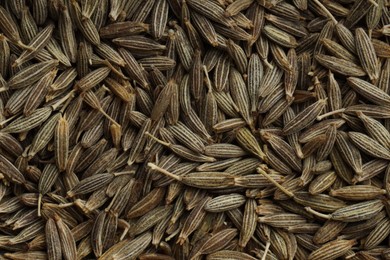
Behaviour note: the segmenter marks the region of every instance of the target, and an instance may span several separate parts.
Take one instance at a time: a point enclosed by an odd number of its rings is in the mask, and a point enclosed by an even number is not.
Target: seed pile
[[[145,260],[230,259],[234,260],[267,259],[390,259],[390,32],[390,12],[387,0],[27,0],[6,0],[0,2],[0,237],[1,259],[136,259]]]

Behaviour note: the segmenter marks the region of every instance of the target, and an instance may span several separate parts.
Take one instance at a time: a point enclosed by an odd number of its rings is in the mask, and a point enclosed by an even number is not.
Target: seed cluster
[[[390,6],[387,0],[14,0],[2,0],[0,7],[0,259],[33,260],[119,259],[162,260],[273,260],[390,259]]]

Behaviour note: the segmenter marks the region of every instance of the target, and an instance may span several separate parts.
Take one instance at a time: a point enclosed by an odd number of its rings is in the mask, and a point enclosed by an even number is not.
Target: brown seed
[[[34,51],[26,50],[15,60],[14,64],[11,65],[13,66],[17,66],[28,60],[32,58],[47,44],[51,37],[52,33],[54,29],[54,23],[53,25],[52,23],[48,25],[37,34],[35,36],[30,42],[29,45]]]
[[[201,200],[198,204],[190,213],[185,220],[184,224],[183,222],[183,227],[179,235],[178,242],[178,243],[182,245],[191,233],[193,233],[196,229],[199,226],[206,215],[206,211],[204,209],[205,204],[212,198],[209,197],[205,197],[205,198]]]
[[[364,248],[367,250],[374,248],[380,244],[390,233],[390,221],[387,219],[383,219],[383,220],[379,222],[377,226],[373,229],[367,237],[366,242],[365,240]]]
[[[331,171],[330,172],[324,173],[315,178],[310,184],[309,189],[309,193],[314,194],[319,194],[331,187],[336,180],[337,176],[335,172]]]
[[[271,133],[262,130],[260,133],[263,138],[269,143],[275,152],[276,153],[283,158],[283,159],[289,166],[298,171],[302,169],[300,157],[299,159],[295,152],[289,144],[279,137]]]
[[[372,82],[376,82],[379,76],[378,63],[377,57],[373,46],[369,37],[362,28],[357,28],[355,31],[355,41],[357,53],[359,57],[361,65],[367,73]]]
[[[221,259],[230,260],[234,260],[232,259],[241,260],[253,260],[257,259],[246,253],[230,250],[222,250],[217,252],[216,252],[209,255],[206,257],[210,260],[223,260]]]
[[[366,75],[366,73],[361,67],[350,61],[322,54],[318,54],[314,57],[321,65],[330,70],[337,73],[347,76],[362,76]]]
[[[165,193],[165,189],[163,188],[157,188],[153,190],[142,199],[130,209],[127,215],[127,218],[134,218],[139,217],[143,215],[148,212],[160,203],[163,198],[163,196]]]
[[[356,244],[356,240],[335,240],[325,244],[310,254],[308,259],[335,259],[343,255]]]
[[[57,167],[58,167],[60,171],[64,171],[66,168],[68,156],[69,144],[69,126],[67,121],[66,118],[62,117],[58,120],[54,137],[55,137],[56,148],[55,152],[56,160]]]
[[[254,136],[252,134],[248,128],[241,128],[237,131],[236,136],[237,140],[244,149],[255,155],[259,157],[260,159],[265,160],[265,155],[262,150],[258,142]]]
[[[369,201],[353,204],[339,209],[334,212],[326,217],[329,219],[336,220],[344,222],[355,222],[369,219],[376,215],[382,210],[384,206],[382,200],[369,200]]]
[[[345,201],[340,200],[324,194],[312,195],[308,193],[304,192],[298,192],[294,194],[294,200],[298,203],[304,206],[313,208],[314,209],[324,212],[332,212],[338,209],[345,207],[346,205]]]
[[[116,244],[107,250],[101,257],[102,260],[106,260],[111,259],[114,257],[118,259],[128,259],[135,258],[141,254],[148,246],[150,243],[152,238],[152,234],[150,232],[146,232],[133,239],[126,239]]]
[[[59,233],[54,220],[50,218],[46,221],[45,233],[47,249],[48,258],[58,260],[62,259],[62,255],[60,238]]]
[[[12,89],[24,88],[36,82],[58,65],[58,61],[56,60],[52,60],[43,62],[31,65],[22,70],[11,78],[8,82],[8,87]]]
[[[245,247],[254,233],[255,231],[257,222],[256,221],[257,215],[255,210],[257,205],[256,201],[253,199],[248,199],[246,203],[245,204],[245,208],[243,216],[243,222],[242,227],[240,233],[239,242],[239,246],[244,247]]]
[[[89,90],[104,80],[109,74],[111,70],[110,68],[106,67],[102,67],[91,72],[85,76],[79,81],[77,83],[75,87],[77,90],[85,92]]]
[[[74,259],[76,256],[76,244],[73,236],[69,228],[63,221],[59,216],[55,216],[55,220],[59,235],[59,236],[61,243],[61,247],[64,259],[69,259],[67,260]]]
[[[384,92],[380,89],[366,81],[362,80],[358,78],[351,77],[346,80],[348,80],[348,84],[357,92],[369,100],[376,104],[381,105],[389,105],[390,96],[386,93]]]
[[[284,126],[283,131],[286,135],[296,132],[303,129],[313,123],[315,119],[321,112],[325,105],[327,101],[326,99],[321,99],[316,102],[305,109],[298,114]]]
[[[284,47],[293,48],[297,46],[297,42],[295,38],[291,35],[271,25],[266,25],[264,28],[264,32],[267,37],[271,40],[280,45]]]
[[[357,149],[351,142],[349,136],[344,132],[338,131],[336,139],[336,144],[338,149],[342,154],[343,157],[348,164],[353,168],[356,173],[356,174],[361,175],[362,173],[362,161],[360,153]]]
[[[213,1],[212,2],[203,0],[199,1],[191,0],[189,2],[188,0],[188,5],[196,11],[200,13],[210,19],[218,23],[220,23],[226,26],[230,27],[235,23],[231,19],[224,16],[225,10],[217,3]]]
[[[331,190],[330,195],[344,199],[351,200],[367,200],[374,199],[379,196],[385,194],[385,190],[369,185],[355,185],[353,186],[345,186],[335,190]]]
[[[157,1],[154,5],[151,16],[152,20],[151,25],[152,23],[151,31],[154,38],[160,38],[164,32],[167,23],[169,7],[167,2],[165,1]]]
[[[351,141],[357,148],[370,155],[379,158],[385,159],[389,159],[390,157],[390,151],[386,148],[373,139],[364,134],[356,132],[349,132],[348,134]]]

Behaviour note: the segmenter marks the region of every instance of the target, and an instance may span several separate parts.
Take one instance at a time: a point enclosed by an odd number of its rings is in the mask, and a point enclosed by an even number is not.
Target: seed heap
[[[115,259],[168,260],[179,259],[238,260],[263,259],[390,259],[390,13],[388,0],[23,0],[0,0],[0,207],[0,259]]]

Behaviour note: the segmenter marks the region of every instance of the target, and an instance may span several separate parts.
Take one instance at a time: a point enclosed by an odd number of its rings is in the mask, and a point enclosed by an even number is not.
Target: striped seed
[[[47,249],[47,254],[48,258],[56,260],[58,260],[62,259],[62,254],[59,233],[54,220],[51,218],[49,218],[46,223],[45,229],[45,233]]]
[[[341,240],[335,240],[325,244],[318,249],[314,251],[310,254],[308,259],[322,259],[320,260],[329,259],[335,259],[343,255],[349,250],[353,247],[352,246],[356,244],[356,240],[343,240],[339,239]]]
[[[26,87],[36,82],[58,65],[58,61],[56,60],[49,60],[51,61],[47,61],[34,64],[27,67],[19,72],[11,78],[8,82],[8,87],[12,89],[17,89]]]
[[[317,54],[316,56],[315,54],[315,59],[323,66],[333,72],[339,73],[339,74],[347,76],[362,76],[366,75],[366,72],[358,65],[350,61],[322,54]]]
[[[390,160],[390,151],[377,142],[377,141],[366,135],[358,132],[348,132],[348,134],[349,138],[354,145],[359,149],[364,152],[374,157],[379,158]]]
[[[357,53],[361,64],[363,68],[367,73],[369,77],[372,82],[376,82],[379,76],[378,63],[377,57],[373,46],[369,37],[362,28],[357,28],[355,31],[355,41]]]
[[[70,229],[69,228],[60,217],[56,215],[54,218],[57,228],[61,244],[61,247],[64,259],[70,260],[71,259],[75,259],[76,255],[76,244],[73,236]]]
[[[60,117],[59,119],[56,127],[54,136],[55,140],[55,153],[56,163],[58,168],[61,172],[65,170],[66,168],[68,158],[69,144],[69,126],[67,121],[65,117]]]

